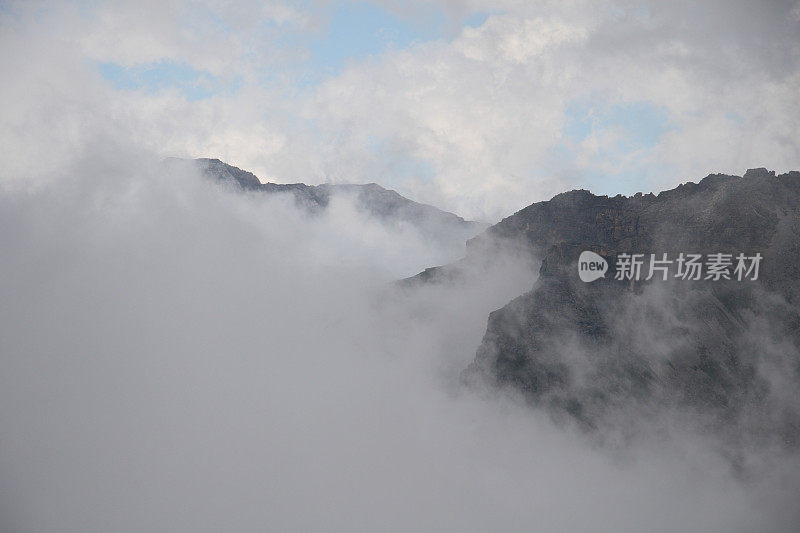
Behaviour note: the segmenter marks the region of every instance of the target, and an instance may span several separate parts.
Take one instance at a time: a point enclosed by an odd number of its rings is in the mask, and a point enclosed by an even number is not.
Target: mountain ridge
[[[466,220],[457,215],[432,206],[411,200],[393,190],[384,188],[376,183],[358,184],[332,184],[310,185],[301,182],[286,184],[263,182],[253,173],[228,164],[216,158],[185,159],[172,157],[164,160],[166,167],[176,166],[198,171],[204,177],[218,183],[231,185],[237,190],[252,194],[282,194],[291,196],[296,206],[313,216],[321,214],[330,206],[332,200],[340,198],[352,203],[355,209],[380,223],[399,229],[413,228],[424,241],[435,243],[445,253],[444,257],[456,257],[462,255],[466,241],[488,227],[487,223]]]
[[[583,189],[567,191],[528,206],[474,235],[475,225],[457,216],[407,199],[376,184],[316,185],[263,183],[253,174],[211,158],[194,162],[213,180],[235,183],[241,190],[293,194],[296,203],[314,213],[324,210],[336,194],[355,195],[360,208],[381,219],[417,223],[425,231],[437,233],[424,225],[431,220],[450,228],[444,239],[465,234],[466,253],[459,261],[428,269],[399,282],[399,286],[420,288],[432,283],[482,283],[481,276],[504,275],[491,267],[508,256],[540,265],[529,289],[488,315],[485,332],[472,362],[461,373],[465,384],[483,384],[520,393],[526,402],[603,439],[629,438],[636,430],[624,420],[661,420],[665,412],[677,413],[698,431],[712,431],[732,461],[738,461],[742,450],[756,442],[792,451],[800,447],[800,282],[800,172],[775,173],[764,168],[748,169],[743,176],[716,174],[654,194],[600,196]],[[637,281],[606,276],[591,283],[581,282],[577,274],[578,256],[584,251],[593,251],[612,265],[619,254],[762,254],[763,260],[758,280]]]
[[[625,411],[644,410],[654,413],[676,410],[702,428],[714,427],[733,451],[760,439],[794,450],[800,441],[800,268],[800,171],[780,174],[762,169],[749,169],[742,177],[713,173],[697,183],[690,182],[656,195],[596,196],[587,191],[570,191],[531,205],[506,218],[469,241],[465,261],[484,262],[496,242],[511,241],[540,260],[539,276],[529,291],[490,314],[482,343],[463,377],[470,383],[485,382],[520,392],[529,403],[595,432],[618,436],[633,430],[625,425]],[[643,281],[615,280],[611,275],[588,284],[578,279],[577,260],[582,251],[593,251],[612,264],[619,254],[738,253],[764,255],[758,281]],[[458,263],[424,271],[410,280],[420,283],[458,278]]]
[[[303,183],[280,184],[262,181],[254,174],[223,162],[218,159],[200,158],[194,160],[207,175],[222,181],[233,181],[245,190],[272,193],[288,192],[294,195],[297,202],[305,207],[313,210],[326,207],[333,195],[344,193],[354,193],[357,197],[360,205],[373,215],[382,218],[393,215],[399,215],[406,220],[418,222],[424,219],[438,219],[444,223],[461,226],[468,230],[477,232],[489,226],[485,223],[467,220],[457,215],[432,206],[411,200],[391,189],[387,189],[377,183],[355,184],[348,183],[336,184],[307,185]]]

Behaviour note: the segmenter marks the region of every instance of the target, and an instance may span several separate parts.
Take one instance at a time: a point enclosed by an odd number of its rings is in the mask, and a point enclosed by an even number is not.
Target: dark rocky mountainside
[[[657,194],[606,197],[578,189],[532,205],[501,221],[468,243],[467,262],[488,262],[497,242],[513,242],[541,260],[539,275],[531,290],[490,315],[485,336],[465,376],[470,381],[485,381],[520,391],[531,404],[548,409],[555,417],[578,422],[582,427],[618,437],[633,432],[630,421],[645,412],[652,421],[667,411],[685,418],[698,429],[724,435],[733,450],[764,440],[784,448],[797,448],[800,431],[800,172],[777,175],[764,169],[748,170],[744,177],[716,175]],[[763,255],[758,279],[689,280],[677,278],[673,269],[665,280],[659,275],[646,282],[650,253],[676,260],[680,253]],[[605,277],[587,284],[578,277],[578,257],[585,250],[596,252],[611,265]],[[641,281],[615,279],[614,266],[622,253],[646,255]],[[453,278],[459,272],[459,264],[427,270],[414,279],[418,282]]]
[[[489,226],[481,222],[467,221],[452,213],[446,212],[432,206],[412,201],[392,190],[386,189],[374,183],[364,184],[324,184],[320,185],[263,183],[253,174],[216,159],[201,158],[195,161],[201,170],[210,177],[219,181],[238,184],[243,190],[267,193],[285,193],[293,195],[296,203],[311,212],[318,212],[325,209],[336,195],[349,195],[354,197],[358,208],[376,218],[389,223],[406,223],[417,227],[424,236],[440,240],[461,244]]]

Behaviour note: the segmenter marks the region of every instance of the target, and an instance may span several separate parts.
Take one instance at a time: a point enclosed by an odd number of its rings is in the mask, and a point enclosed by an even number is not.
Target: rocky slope
[[[432,206],[412,201],[392,190],[386,189],[374,183],[364,184],[336,184],[308,185],[301,183],[285,184],[263,183],[253,174],[218,160],[202,158],[195,160],[195,164],[208,176],[221,182],[234,183],[246,191],[269,193],[284,193],[291,194],[299,205],[312,212],[318,212],[325,209],[334,197],[347,195],[354,198],[358,208],[381,221],[392,224],[410,224],[417,228],[423,236],[444,242],[453,242],[462,245],[467,240],[486,228],[487,224],[466,220],[452,213],[446,212]]]
[[[666,411],[680,417],[700,431],[724,436],[731,450],[741,450],[758,441],[795,449],[800,439],[800,172],[777,175],[764,169],[749,170],[743,177],[716,175],[657,194],[608,197],[575,190],[532,205],[507,218],[469,242],[466,262],[488,262],[497,242],[512,242],[542,260],[539,275],[531,290],[490,315],[483,340],[465,376],[470,382],[486,382],[519,391],[531,404],[548,409],[557,418],[576,421],[583,428],[615,438],[635,433],[633,420],[659,420]],[[674,263],[666,281],[659,273],[647,282],[648,261],[643,267],[640,281],[615,279],[614,267],[622,253],[663,254],[674,260],[682,253],[763,255],[758,279],[685,280],[675,276]],[[585,284],[578,276],[578,257],[585,250],[596,252],[611,265],[606,277]],[[417,282],[452,278],[459,273],[459,264],[429,270],[416,277]]]

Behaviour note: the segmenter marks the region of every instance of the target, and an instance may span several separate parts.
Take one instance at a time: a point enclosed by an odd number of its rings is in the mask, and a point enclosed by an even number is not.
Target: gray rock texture
[[[764,169],[748,170],[744,176],[713,175],[662,193],[622,197],[596,196],[585,190],[570,191],[524,208],[470,241],[467,256],[485,254],[497,240],[513,240],[541,259],[540,273],[531,290],[491,314],[475,360],[463,374],[469,382],[486,382],[520,392],[530,404],[547,409],[556,418],[575,421],[588,431],[607,430],[618,436],[634,432],[632,420],[656,419],[665,412],[676,414],[700,430],[722,435],[737,449],[766,442],[784,448],[797,448],[800,432],[800,172],[777,175]],[[613,264],[620,253],[666,254],[673,260],[681,253],[762,254],[758,280],[689,281],[675,278],[633,282],[614,280]],[[612,271],[592,284],[578,278],[578,255],[588,249],[608,259]],[[419,276],[435,278],[429,270]],[[440,268],[452,273],[453,266]]]

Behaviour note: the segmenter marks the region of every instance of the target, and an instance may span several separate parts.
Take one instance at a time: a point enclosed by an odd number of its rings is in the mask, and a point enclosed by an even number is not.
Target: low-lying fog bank
[[[559,426],[511,396],[463,388],[458,375],[473,360],[489,313],[532,285],[538,267],[506,256],[462,285],[395,290],[390,282],[449,259],[412,228],[382,226],[341,198],[320,216],[308,217],[287,197],[248,195],[227,191],[187,171],[166,173],[158,160],[138,154],[116,154],[76,162],[38,190],[0,192],[0,530],[7,531],[556,531],[794,531],[797,524],[798,462],[757,453],[761,469],[746,480],[738,479],[712,446],[676,425],[663,441],[644,436],[628,449],[593,448],[581,434]]]

